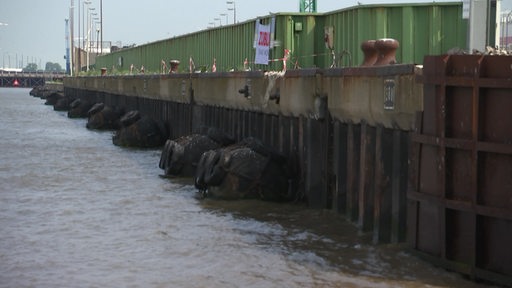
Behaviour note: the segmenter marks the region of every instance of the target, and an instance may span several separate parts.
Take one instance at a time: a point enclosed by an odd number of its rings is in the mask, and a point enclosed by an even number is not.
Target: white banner
[[[255,58],[255,64],[261,64],[268,65],[271,34],[270,31],[270,25],[262,25],[258,23],[256,29],[257,33],[256,53]]]

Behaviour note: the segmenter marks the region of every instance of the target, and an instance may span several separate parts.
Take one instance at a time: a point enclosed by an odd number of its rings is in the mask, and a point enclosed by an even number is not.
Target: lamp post
[[[226,1],[227,4],[233,5],[233,7],[232,8],[228,8],[229,11],[233,11],[233,24],[237,23],[236,22],[236,8],[235,1]]]
[[[85,7],[87,4],[87,11],[88,13],[89,5],[93,2],[89,1],[85,1],[83,2],[82,13],[82,46],[85,51],[85,17],[85,13],[86,7]]]
[[[102,50],[103,44],[103,17],[102,10],[103,12],[102,5],[102,0],[100,0],[100,30],[101,34],[100,38],[101,50],[100,50],[102,55],[103,53],[103,48]]]
[[[505,41],[504,42],[505,46],[505,50],[508,51],[508,47],[509,41],[508,36],[509,38],[508,32],[509,24],[511,23],[510,19],[512,14],[512,11],[511,11],[506,15],[505,19],[506,31]]]
[[[98,56],[99,52],[99,37],[100,29],[101,28],[97,27],[97,40],[96,38],[97,42],[97,47],[96,45],[97,51],[96,56]]]
[[[219,26],[222,26],[222,23],[220,18],[214,18],[215,21],[219,21]]]
[[[3,59],[2,68],[6,69],[4,68],[6,68],[5,65],[5,55],[9,53],[10,52],[4,52],[3,55]],[[10,62],[10,57],[9,60]]]
[[[225,16],[226,18],[226,22],[225,22],[227,26],[228,24],[228,14],[226,13],[221,13],[220,16]]]
[[[88,14],[87,31],[87,49],[86,53],[87,63],[86,71],[89,71],[90,60],[89,56],[91,45],[90,47],[91,39],[90,41],[91,27],[92,23],[91,19],[93,15],[97,15],[98,14],[89,12],[89,11],[93,11],[96,9],[93,7],[88,9]]]
[[[78,52],[79,72],[82,71],[82,51],[85,51],[86,47],[85,48],[86,43],[86,39],[85,26],[86,28],[85,21],[86,16],[85,18],[86,5],[87,7],[87,11],[88,13],[89,5],[93,2],[86,0],[82,1],[82,34],[80,38],[79,36],[79,41],[80,41],[82,45]]]
[[[78,9],[77,13],[78,17],[78,30],[77,28],[78,36],[78,57],[76,57],[74,46],[72,44],[72,55],[74,55],[75,61],[78,67],[80,68],[81,62],[80,64],[80,59],[79,54],[80,56],[81,43],[80,19],[80,7],[81,5],[80,0],[78,0]],[[72,75],[76,72],[73,70],[77,68],[72,68]],[[72,42],[73,44],[74,40],[74,38]]]

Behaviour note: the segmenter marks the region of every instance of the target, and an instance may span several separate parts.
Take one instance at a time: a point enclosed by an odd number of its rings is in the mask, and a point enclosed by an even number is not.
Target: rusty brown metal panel
[[[512,134],[510,130],[512,123],[512,113],[509,112],[512,105],[511,89],[502,88],[500,89],[486,89],[482,91],[483,96],[480,101],[482,107],[480,113],[481,137],[482,141],[497,143],[512,143]]]
[[[495,153],[489,153],[481,152],[479,156],[480,173],[479,176],[479,194],[478,201],[481,205],[500,208],[512,209],[512,155],[507,155]]]
[[[445,109],[446,117],[446,124],[445,129],[446,133],[445,137],[452,138],[472,139],[473,108],[472,97],[473,88],[467,87],[446,87],[447,92],[446,93],[450,95],[446,100],[446,105]]]
[[[446,238],[446,258],[450,260],[462,263],[470,264],[473,266],[475,255],[475,223],[476,219],[474,213],[449,209],[446,210],[446,226],[451,228],[447,229]]]
[[[472,191],[472,182],[468,180],[473,178],[472,171],[472,162],[471,151],[456,149],[447,149],[446,158],[447,165],[446,172],[446,198],[459,201],[471,202],[473,198]]]
[[[479,250],[477,263],[478,267],[494,272],[507,275],[512,275],[512,250],[510,246],[512,242],[512,221],[491,217],[486,217],[480,216],[478,220],[478,224],[480,232],[478,236],[478,246],[482,248]],[[512,279],[508,280],[512,283]]]
[[[417,236],[415,248],[423,252],[440,257],[442,253],[441,248],[442,244],[440,235],[441,225],[441,210],[443,209],[426,201],[419,201],[417,215],[417,228],[416,232]]]
[[[408,195],[408,206],[409,230],[408,237],[411,247],[435,257],[445,266],[476,278],[481,278],[508,285],[512,284],[512,250],[510,246],[512,242],[512,119],[512,83],[511,78],[512,56],[453,55],[426,57],[422,79],[424,86],[424,110],[419,129],[415,130],[412,136],[410,176]]]

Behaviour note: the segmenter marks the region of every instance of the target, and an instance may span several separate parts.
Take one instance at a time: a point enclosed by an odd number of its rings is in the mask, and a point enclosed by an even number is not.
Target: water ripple
[[[161,151],[124,149],[112,145],[111,132],[98,132],[85,129],[85,119],[68,119],[64,112],[56,112],[39,99],[28,96],[28,89],[0,89],[0,287],[442,287],[453,286],[478,287],[458,276],[437,269],[407,254],[398,246],[369,246],[368,237],[358,236],[357,230],[338,216],[297,206],[247,201],[227,201],[197,200],[190,181],[183,179],[166,179],[157,176],[161,173],[157,166]]]

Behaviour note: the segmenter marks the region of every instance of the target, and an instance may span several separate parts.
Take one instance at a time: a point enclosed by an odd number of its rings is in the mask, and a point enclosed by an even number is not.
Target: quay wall
[[[393,65],[377,67],[290,70],[285,73],[255,71],[249,72],[81,77],[68,77],[64,79],[65,94],[121,107],[127,110],[136,110],[169,123],[171,139],[193,133],[203,126],[217,127],[232,135],[238,140],[250,136],[256,137],[287,155],[296,168],[296,175],[292,185],[312,208],[333,210],[346,216],[363,230],[373,233],[375,242],[400,242],[405,240],[407,179],[408,172],[409,136],[413,128],[417,111],[423,110],[423,87],[415,81],[421,73],[421,69],[414,65]]]

